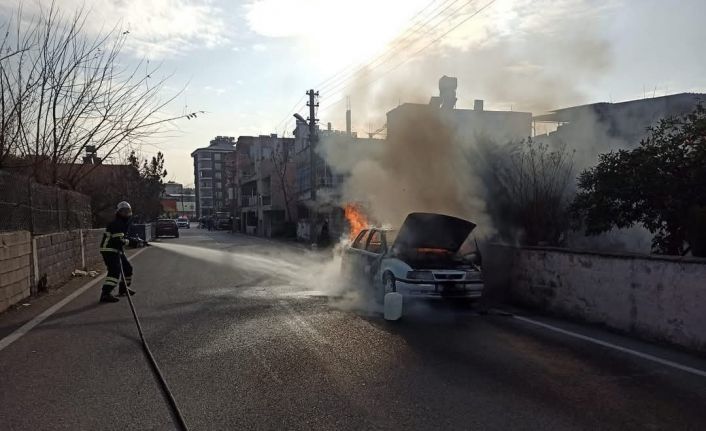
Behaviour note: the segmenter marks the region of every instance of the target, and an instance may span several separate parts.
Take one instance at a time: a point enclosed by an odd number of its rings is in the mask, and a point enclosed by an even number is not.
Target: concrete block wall
[[[62,232],[39,236],[35,237],[36,251],[39,280],[45,278],[46,282],[45,287],[55,287],[63,283],[70,278],[71,274],[74,270],[82,268],[81,257],[81,243],[79,230]]]
[[[58,286],[69,280],[74,270],[91,268],[101,264],[102,260],[99,250],[103,229],[87,229],[83,230],[68,231],[32,237],[28,231],[18,231],[0,234],[0,313],[10,306],[44,289]]]
[[[103,233],[106,229],[86,229],[82,231],[83,233],[83,243],[85,262],[87,268],[91,268],[101,264],[103,261],[99,250],[100,246],[100,242],[102,239]]]
[[[603,324],[611,328],[634,334],[646,339],[663,341],[706,353],[706,259],[579,252],[562,249],[540,248],[521,248],[514,251],[510,292],[511,300],[584,321]]]
[[[88,229],[82,231],[76,230],[43,235],[35,237],[38,280],[46,279],[46,287],[55,287],[67,281],[75,269],[85,269],[99,264],[102,260],[99,250],[103,229]]]
[[[25,231],[15,231],[17,232],[3,233],[0,234],[0,312],[4,311],[10,306],[31,295],[30,294],[31,254],[31,237],[29,232]]]

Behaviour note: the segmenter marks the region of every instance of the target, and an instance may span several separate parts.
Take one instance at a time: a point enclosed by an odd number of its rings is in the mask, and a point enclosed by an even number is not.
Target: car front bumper
[[[465,299],[476,299],[482,297],[484,288],[484,284],[482,280],[439,280],[395,279],[396,291],[405,296],[424,298],[429,298],[450,299],[454,298]]]

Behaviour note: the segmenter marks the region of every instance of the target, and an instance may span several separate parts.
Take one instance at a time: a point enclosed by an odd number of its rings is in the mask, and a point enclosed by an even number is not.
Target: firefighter
[[[123,253],[123,247],[129,244],[133,244],[138,241],[127,237],[131,220],[132,212],[130,204],[124,201],[117,205],[115,219],[109,223],[103,235],[100,247],[100,251],[107,268],[107,275],[102,288],[102,292],[100,298],[100,302],[112,303],[120,301],[117,297],[112,294],[113,289],[119,285],[118,296],[124,296],[128,294],[132,295],[136,292],[129,288],[133,272],[133,268]],[[121,280],[121,261],[125,280]]]

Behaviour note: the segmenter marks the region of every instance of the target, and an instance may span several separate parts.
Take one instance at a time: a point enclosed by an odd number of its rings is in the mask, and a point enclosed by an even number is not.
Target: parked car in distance
[[[178,228],[185,228],[189,229],[190,227],[190,222],[188,218],[186,217],[180,217],[176,220]]]
[[[166,236],[172,236],[178,239],[179,233],[177,223],[174,219],[159,219],[156,224],[155,233],[155,238]]]
[[[372,287],[379,302],[383,301],[385,293],[398,292],[406,297],[476,300],[482,296],[484,286],[482,277],[480,252],[473,241],[473,250],[461,255],[461,248],[467,241],[475,225],[469,221],[445,215],[429,213],[410,213],[398,231],[381,228],[370,228],[362,230],[344,251],[342,261],[342,273],[354,282]]]
[[[233,217],[229,217],[227,218],[219,218],[215,220],[215,229],[220,230],[232,230]]]

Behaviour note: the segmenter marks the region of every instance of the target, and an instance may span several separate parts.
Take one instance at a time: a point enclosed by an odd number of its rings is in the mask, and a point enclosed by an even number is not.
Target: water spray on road
[[[330,252],[304,250],[290,246],[278,247],[271,245],[260,245],[246,248],[240,247],[236,250],[226,248],[220,249],[172,243],[155,243],[153,245],[164,250],[220,267],[227,271],[238,271],[240,276],[244,274],[252,275],[253,283],[265,277],[270,278],[268,293],[274,294],[319,297],[326,297],[331,305],[340,309],[374,313],[380,311],[380,306],[376,304],[372,290],[360,289],[345,280],[341,274],[341,252],[344,246],[340,243]],[[240,287],[253,287],[246,284]]]

